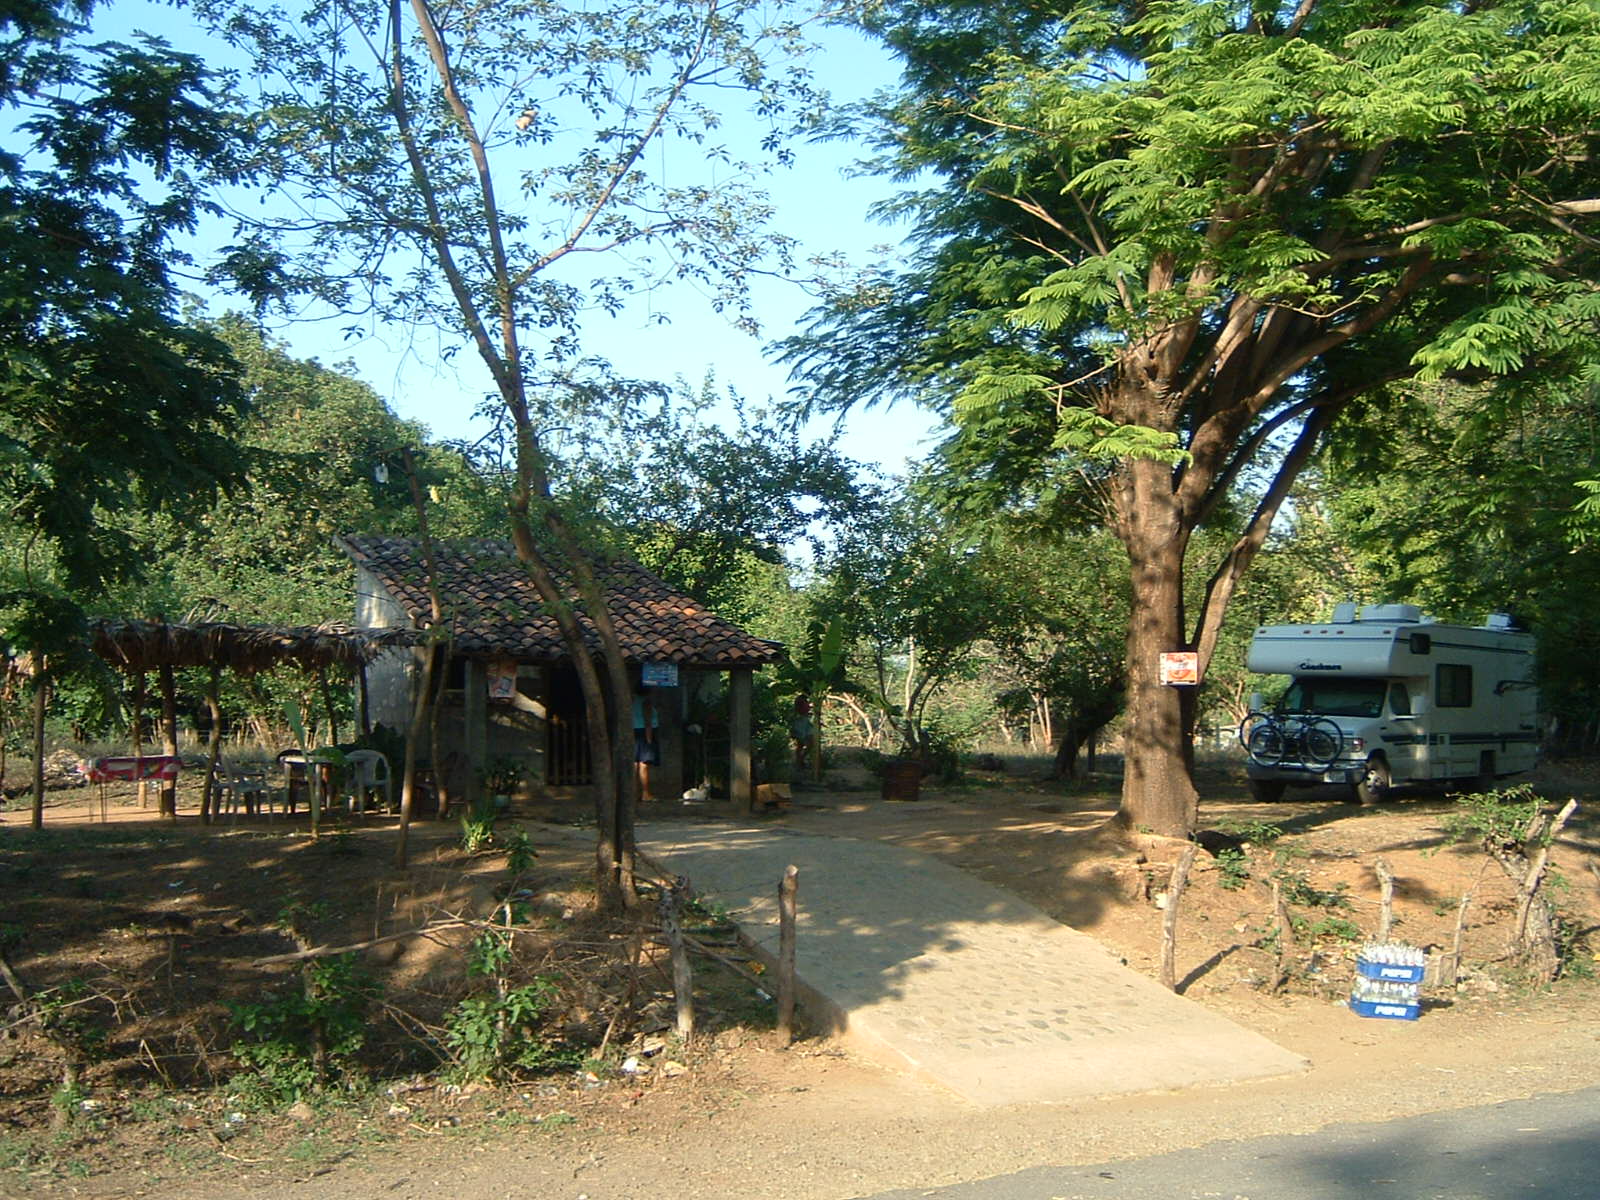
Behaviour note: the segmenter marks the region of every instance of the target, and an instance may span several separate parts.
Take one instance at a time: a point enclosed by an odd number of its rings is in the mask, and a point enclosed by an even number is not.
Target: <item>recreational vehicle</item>
[[[1288,786],[1347,783],[1361,804],[1380,801],[1393,786],[1432,781],[1467,781],[1480,790],[1502,777],[1533,769],[1539,748],[1538,697],[1534,682],[1534,640],[1505,614],[1493,613],[1481,627],[1456,626],[1424,619],[1419,608],[1400,604],[1357,606],[1338,604],[1330,623],[1262,626],[1254,633],[1246,664],[1251,672],[1291,676],[1286,691],[1271,709],[1253,711],[1240,729],[1252,795],[1261,800],[1279,800]]]

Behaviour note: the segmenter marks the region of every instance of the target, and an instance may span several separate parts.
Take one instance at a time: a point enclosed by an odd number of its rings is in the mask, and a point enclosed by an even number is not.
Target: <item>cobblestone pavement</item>
[[[1076,1100],[1096,1096],[1230,1083],[1303,1071],[1306,1061],[1122,965],[1108,949],[999,889],[920,853],[882,843],[726,825],[646,825],[638,828],[639,849],[669,872],[686,876],[697,894],[724,907],[762,952],[775,957],[777,949],[777,885],[788,863],[799,867],[798,975],[835,1025],[864,1052],[983,1105]]]

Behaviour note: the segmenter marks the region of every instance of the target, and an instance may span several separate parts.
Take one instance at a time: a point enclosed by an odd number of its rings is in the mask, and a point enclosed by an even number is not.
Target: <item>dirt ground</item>
[[[1202,776],[1202,825],[1255,839],[1234,864],[1202,854],[1181,910],[1177,968],[1183,993],[1309,1058],[1311,1071],[1285,1080],[1072,1105],[980,1111],[857,1057],[844,1042],[808,1038],[783,1051],[772,1042],[769,1009],[746,978],[703,960],[696,968],[704,1036],[689,1048],[673,1041],[665,973],[645,971],[629,1027],[609,1045],[606,1062],[503,1088],[445,1087],[419,1074],[425,1054],[383,1013],[363,1088],[292,1109],[255,1104],[235,1082],[228,1006],[293,981],[294,964],[259,964],[295,949],[276,921],[289,899],[332,901],[312,932],[317,943],[360,942],[446,915],[491,912],[508,876],[504,854],[464,855],[453,826],[423,824],[407,874],[392,871],[393,826],[380,818],[312,842],[301,827],[252,820],[202,830],[187,813],[175,828],[115,792],[106,826],[90,790],[53,792],[42,836],[16,808],[0,816],[0,946],[30,989],[77,983],[110,1032],[65,1120],[50,1106],[61,1056],[11,1016],[0,1049],[0,1194],[212,1196],[321,1188],[339,1196],[530,1195],[574,1198],[783,1196],[832,1200],[898,1187],[931,1187],[1045,1163],[1095,1162],[1199,1143],[1567,1090],[1600,1080],[1600,990],[1592,981],[1600,933],[1600,823],[1582,808],[1553,852],[1557,900],[1576,943],[1566,979],[1531,989],[1505,962],[1512,889],[1476,849],[1448,844],[1441,827],[1452,806],[1440,795],[1404,795],[1377,809],[1359,810],[1334,793],[1265,806],[1248,802],[1234,771]],[[1091,832],[1114,808],[1114,779],[1066,789],[1015,775],[983,773],[913,804],[881,802],[862,780],[843,773],[770,820],[813,833],[879,838],[921,850],[1001,886],[1111,946],[1137,970],[1157,973],[1164,855],[1110,857]],[[541,855],[525,886],[544,936],[544,965],[567,980],[564,1020],[591,1040],[606,1023],[608,955],[621,934],[585,921],[588,829],[539,821],[524,825]],[[1379,855],[1397,874],[1396,937],[1436,951],[1451,944],[1460,896],[1471,889],[1459,985],[1429,990],[1420,1021],[1361,1020],[1346,1008],[1355,948],[1377,925]],[[388,977],[387,999],[430,1022],[462,991],[462,930],[367,950]],[[1270,992],[1272,903],[1265,880],[1275,870],[1300,876],[1296,976],[1282,994]],[[1538,783],[1551,798],[1600,794],[1600,768],[1564,762],[1543,768]],[[658,805],[646,819],[699,819]]]

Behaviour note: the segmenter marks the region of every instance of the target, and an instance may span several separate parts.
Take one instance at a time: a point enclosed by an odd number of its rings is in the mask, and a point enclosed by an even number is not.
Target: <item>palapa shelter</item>
[[[450,636],[451,665],[440,718],[446,744],[461,747],[462,761],[452,784],[469,795],[491,767],[509,762],[521,768],[524,792],[538,799],[563,799],[592,783],[585,713],[575,669],[558,628],[508,541],[481,539],[433,544],[437,580]],[[596,567],[635,688],[648,688],[657,721],[662,763],[651,772],[651,796],[672,799],[706,779],[724,783],[735,805],[748,805],[751,792],[751,699],[753,671],[781,657],[781,645],[750,635],[630,561]],[[387,537],[345,537],[338,542],[356,564],[357,626],[366,629],[420,629],[431,616],[428,580],[418,539]],[[390,650],[370,666],[373,719],[403,730],[408,722],[415,654]],[[580,611],[579,621],[597,655],[599,638]]]
[[[96,618],[89,625],[91,648],[106,663],[130,672],[155,670],[161,667],[215,667],[239,674],[251,675],[289,662],[311,672],[335,667],[357,670],[383,649],[416,640],[416,635],[402,630],[357,630],[342,624],[301,627],[251,626],[219,622],[173,623],[158,619]]]
[[[306,627],[251,626],[220,622],[174,623],[161,619],[96,618],[89,622],[90,649],[109,665],[134,675],[135,714],[144,706],[144,673],[157,671],[162,709],[162,731],[168,754],[176,751],[173,670],[186,667],[207,667],[212,673],[206,697],[215,726],[220,717],[216,685],[222,671],[248,676],[289,662],[324,677],[329,668],[351,671],[360,681],[361,723],[367,725],[365,665],[382,650],[413,642],[417,635],[407,630],[357,630],[341,625]],[[175,792],[170,784],[162,787],[162,812],[175,815]],[[208,786],[201,817],[209,817],[210,791]],[[211,746],[212,767],[219,744],[214,731]]]

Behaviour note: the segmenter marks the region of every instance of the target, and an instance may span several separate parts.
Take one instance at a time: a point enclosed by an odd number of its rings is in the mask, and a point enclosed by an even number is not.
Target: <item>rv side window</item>
[[[1455,664],[1441,664],[1437,667],[1435,703],[1439,707],[1469,707],[1472,702],[1472,670],[1470,666]]]
[[[1389,704],[1392,715],[1397,716],[1408,716],[1412,713],[1408,689],[1403,683],[1392,683],[1389,690]]]

